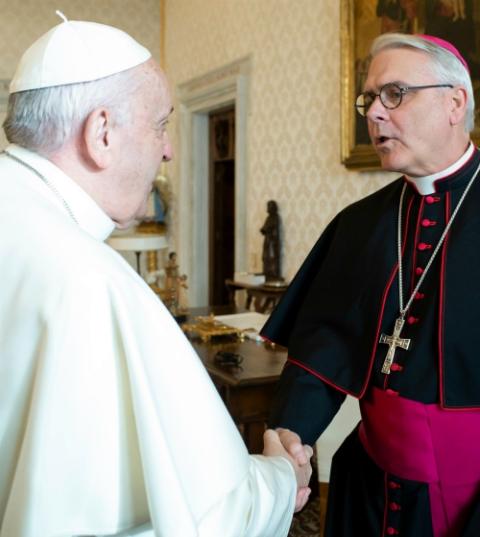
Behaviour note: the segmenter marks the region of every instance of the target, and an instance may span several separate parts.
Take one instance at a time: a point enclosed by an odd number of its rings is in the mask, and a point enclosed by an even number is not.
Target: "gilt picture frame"
[[[10,79],[0,79],[0,114],[5,114],[7,110],[9,94],[9,89]]]
[[[346,168],[363,171],[380,169],[379,160],[369,140],[365,119],[358,115],[354,106],[356,96],[362,91],[368,68],[368,53],[370,44],[375,37],[387,31],[397,31],[407,33],[428,33],[452,41],[468,61],[472,78],[476,104],[475,109],[475,128],[472,135],[474,141],[478,146],[480,138],[480,3],[473,0],[460,0],[453,2],[446,0],[341,0],[340,10],[341,72],[341,159]]]

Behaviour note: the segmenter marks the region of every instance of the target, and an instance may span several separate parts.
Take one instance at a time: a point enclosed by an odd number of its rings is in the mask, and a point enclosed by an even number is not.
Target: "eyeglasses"
[[[402,87],[394,83],[388,83],[381,87],[379,93],[371,92],[365,92],[358,95],[355,105],[358,112],[361,116],[365,116],[377,97],[379,97],[381,102],[384,107],[390,110],[394,109],[400,106],[404,95],[411,90],[418,90],[432,88],[453,88],[453,85],[449,84],[424,85],[418,86]]]

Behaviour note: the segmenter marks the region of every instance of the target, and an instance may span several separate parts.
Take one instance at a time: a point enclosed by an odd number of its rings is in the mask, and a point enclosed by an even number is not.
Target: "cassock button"
[[[412,325],[418,322],[419,320],[420,319],[413,316],[409,316],[407,319],[407,323],[410,325]]]
[[[401,486],[400,484],[395,482],[395,481],[390,480],[388,483],[388,487],[391,489],[397,489],[401,488]]]
[[[432,204],[437,202],[440,201],[440,198],[436,196],[434,196],[428,195],[430,196],[426,196],[425,201],[428,204]]]
[[[415,295],[415,300],[420,300],[424,298],[425,296],[425,294],[420,292],[417,292]]]
[[[422,242],[418,244],[417,248],[421,251],[428,250],[432,248],[432,245],[427,243]]]
[[[438,223],[435,221],[431,220],[427,218],[426,218],[422,220],[421,225],[424,227],[429,227],[434,226]]]
[[[396,529],[392,527],[388,527],[386,530],[386,534],[391,536],[392,535],[399,535],[399,531]]]
[[[397,363],[393,363],[391,366],[390,370],[396,372],[400,372],[404,369],[401,365]]]
[[[424,269],[420,267],[416,267],[415,272],[415,274],[419,276],[420,275],[424,272]]]
[[[395,502],[390,502],[389,505],[389,509],[393,511],[397,511],[401,510],[401,505]]]

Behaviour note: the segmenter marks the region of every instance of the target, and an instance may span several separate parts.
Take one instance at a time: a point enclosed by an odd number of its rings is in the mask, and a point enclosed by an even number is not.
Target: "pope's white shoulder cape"
[[[6,156],[0,156],[0,272],[2,279],[0,303],[0,537],[48,537],[113,534],[151,520],[152,535],[177,537],[202,536],[279,536],[287,534],[295,496],[294,472],[286,460],[250,456],[198,357],[166,309],[141,278],[103,240],[111,222],[67,177],[64,181],[52,164],[15,146],[11,150],[48,175],[78,218],[79,225],[69,217],[57,196],[35,174]]]

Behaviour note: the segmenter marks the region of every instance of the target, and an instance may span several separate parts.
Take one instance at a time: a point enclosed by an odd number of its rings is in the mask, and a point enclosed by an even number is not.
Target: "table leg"
[[[250,453],[255,454],[261,454],[263,451],[263,434],[266,428],[265,422],[246,422],[248,423],[243,423],[244,439]]]
[[[138,272],[139,276],[141,272],[140,269],[140,261],[141,251],[135,251],[136,259],[137,274]]]

